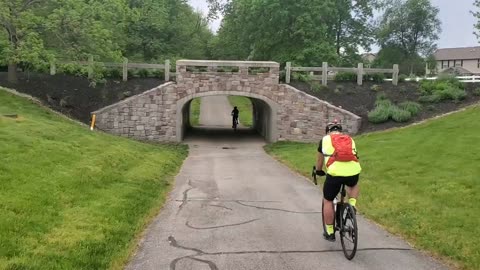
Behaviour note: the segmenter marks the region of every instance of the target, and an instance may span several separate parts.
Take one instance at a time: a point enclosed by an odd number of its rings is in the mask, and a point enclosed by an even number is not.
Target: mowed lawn
[[[246,127],[252,127],[253,125],[253,106],[251,101],[248,97],[238,96],[229,96],[228,98],[230,103],[232,106],[232,111],[234,106],[237,106],[240,113],[239,116],[239,120],[240,124]]]
[[[361,193],[358,204],[359,210],[368,217],[385,226],[389,231],[401,235],[418,248],[424,249],[449,260],[464,269],[480,269],[480,106],[413,127],[355,137],[363,169],[360,182],[361,186]],[[304,175],[309,176],[316,157],[316,145],[284,142],[267,146],[265,150]],[[360,236],[360,241],[369,241],[364,238]]]
[[[201,98],[196,98],[192,100],[190,104],[190,124],[193,126],[199,126],[200,116]]]
[[[177,172],[187,154],[187,147],[178,145],[152,145],[91,131],[86,128],[52,113],[31,102],[0,90],[0,269],[121,269],[134,249],[136,241],[144,227],[160,209],[172,184],[173,177]],[[4,117],[5,114],[19,114],[17,119]]]

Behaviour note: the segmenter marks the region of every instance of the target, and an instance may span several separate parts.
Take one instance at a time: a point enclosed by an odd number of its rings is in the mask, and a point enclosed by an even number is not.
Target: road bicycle
[[[233,128],[235,132],[237,129],[238,124],[239,122],[238,118],[235,118],[233,122]]]
[[[338,231],[340,236],[343,252],[345,256],[348,260],[352,260],[356,254],[358,242],[358,231],[356,215],[356,210],[349,203],[345,201],[346,194],[345,185],[342,185],[340,192],[334,200],[334,234]],[[322,221],[324,232],[326,232],[326,228],[325,219],[323,212],[324,203],[322,199]],[[316,168],[314,165],[312,175],[315,185],[318,185],[317,180]]]

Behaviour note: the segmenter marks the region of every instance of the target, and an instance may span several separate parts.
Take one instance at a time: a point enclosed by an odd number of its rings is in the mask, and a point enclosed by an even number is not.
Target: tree
[[[479,40],[480,38],[480,4],[480,0],[475,0],[474,5],[477,9],[477,11],[471,11],[471,12],[477,20],[477,22],[474,26],[476,30],[474,33]]]
[[[336,64],[346,63],[354,56],[358,59],[358,47],[368,47],[373,41],[373,34],[372,27],[369,21],[372,16],[372,9],[377,4],[377,0],[312,0],[288,1],[266,0],[233,0],[229,1],[209,0],[212,15],[220,11],[225,16],[218,34],[217,47],[214,51],[219,58],[228,58],[262,60],[273,60],[281,62],[294,61],[299,64],[308,65],[321,65],[322,62],[326,61]]]
[[[381,47],[390,46],[394,46],[402,49],[408,57],[414,57],[420,55],[425,56],[431,54],[435,48],[435,42],[439,39],[439,35],[441,31],[441,23],[438,17],[439,9],[431,4],[429,0],[404,0],[402,1],[395,1],[386,7],[385,11],[380,21],[380,25],[378,33],[378,37]]]
[[[40,61],[45,51],[44,45],[37,28],[41,18],[38,13],[41,9],[48,5],[48,3],[42,3],[36,0],[0,0],[0,21],[1,29],[0,34],[7,40],[8,44],[4,51],[4,55],[2,60],[8,64],[8,81],[13,83],[17,82],[17,73],[16,75],[17,64],[23,61],[36,62]]]

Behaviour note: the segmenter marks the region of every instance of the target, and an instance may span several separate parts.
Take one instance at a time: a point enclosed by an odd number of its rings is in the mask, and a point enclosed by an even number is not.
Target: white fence
[[[469,83],[480,83],[480,76],[476,76],[474,75],[472,76],[458,76],[455,78],[459,79],[460,82]],[[437,80],[438,77],[417,77],[413,78],[406,78],[405,81],[414,81],[418,82],[424,80]],[[392,81],[392,79],[385,79],[385,81]]]
[[[384,73],[391,73],[393,79],[390,79],[394,85],[398,85],[399,71],[399,67],[397,64],[391,69],[364,68],[363,63],[358,64],[357,68],[333,67],[329,67],[327,62],[323,62],[322,67],[292,67],[290,62],[286,62],[286,83],[290,83],[291,77],[292,72],[321,72],[322,74],[318,79],[315,75],[315,79],[321,80],[323,85],[327,85],[328,77],[328,72],[351,72],[357,74],[357,84],[362,85],[364,80],[363,76],[367,74]]]

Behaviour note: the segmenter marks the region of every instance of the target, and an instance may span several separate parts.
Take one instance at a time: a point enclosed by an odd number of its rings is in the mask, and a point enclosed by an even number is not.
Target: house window
[[[457,67],[463,67],[463,60],[454,60],[454,66]]]
[[[442,69],[444,69],[448,68],[448,61],[446,61],[442,60]]]

